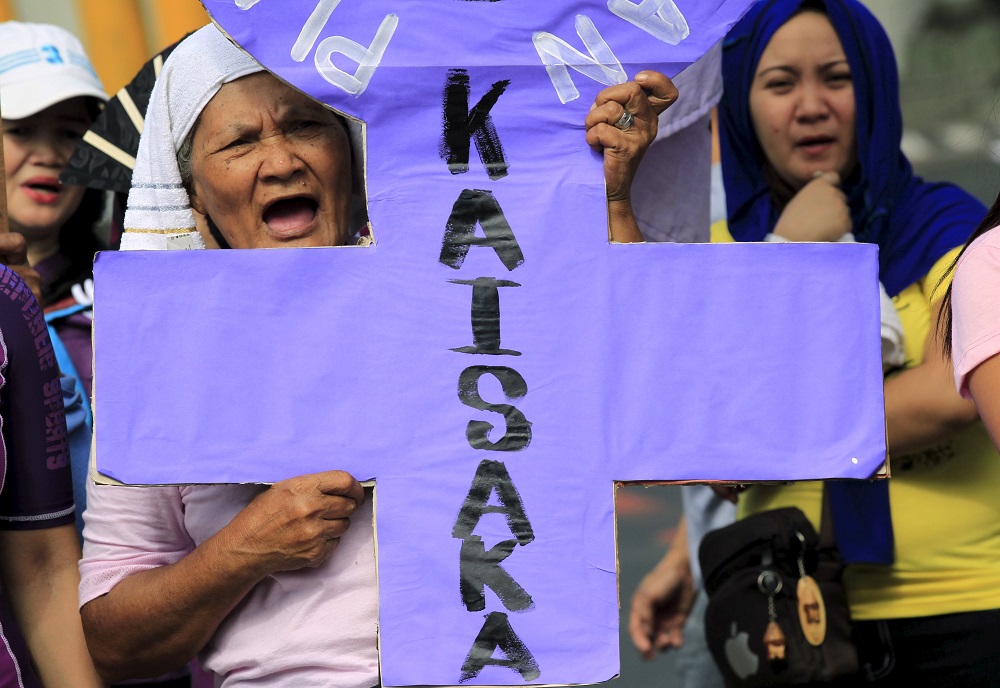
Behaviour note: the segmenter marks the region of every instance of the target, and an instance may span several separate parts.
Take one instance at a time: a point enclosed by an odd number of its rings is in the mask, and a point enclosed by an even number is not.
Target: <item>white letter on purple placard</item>
[[[563,40],[547,32],[536,32],[531,39],[550,77],[560,100],[564,104],[579,97],[579,92],[574,85],[566,67],[570,67],[587,77],[606,85],[620,84],[628,80],[622,65],[590,19],[583,15],[576,15],[575,29],[590,53],[590,57],[586,56]]]
[[[320,0],[303,26],[290,54],[295,61],[302,62],[314,45],[320,33],[328,21],[333,12],[342,0]]]
[[[383,20],[370,46],[366,47],[354,41],[341,36],[328,37],[320,43],[315,56],[315,64],[322,77],[332,84],[352,95],[360,95],[367,87],[375,70],[380,62],[399,21],[397,15],[389,14]],[[339,53],[357,63],[359,67],[353,75],[343,71],[334,65],[331,58],[334,53]]]
[[[643,0],[637,5],[630,0],[608,0],[608,7],[611,12],[626,20],[662,41],[675,46],[690,35],[690,28],[685,18],[673,0]]]

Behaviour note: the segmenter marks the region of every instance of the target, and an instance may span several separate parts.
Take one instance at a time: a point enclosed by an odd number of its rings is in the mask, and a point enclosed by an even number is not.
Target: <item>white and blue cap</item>
[[[105,91],[79,40],[67,31],[54,25],[9,21],[0,23],[0,116],[6,119],[23,119],[62,101],[79,96],[92,97],[104,102],[108,99]]]

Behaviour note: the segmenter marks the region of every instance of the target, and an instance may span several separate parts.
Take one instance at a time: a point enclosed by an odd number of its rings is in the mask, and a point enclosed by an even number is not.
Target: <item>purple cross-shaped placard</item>
[[[619,672],[613,481],[778,480],[869,477],[885,460],[875,247],[864,245],[609,245],[601,158],[584,141],[583,120],[597,90],[647,67],[675,74],[716,42],[749,6],[749,0],[588,0],[537,2],[525,0],[207,0],[206,7],[232,38],[283,79],[366,123],[368,207],[377,243],[371,248],[107,253],[97,259],[97,466],[105,475],[132,484],[269,482],[335,467],[376,482],[382,676],[385,685],[572,684],[604,681]]]

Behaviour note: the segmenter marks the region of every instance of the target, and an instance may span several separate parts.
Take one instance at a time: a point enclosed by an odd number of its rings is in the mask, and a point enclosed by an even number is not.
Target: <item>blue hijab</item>
[[[915,176],[900,147],[902,130],[897,67],[888,37],[874,16],[856,0],[760,0],[732,30],[724,43],[723,64],[724,94],[720,109],[723,176],[726,190],[730,233],[737,241],[760,241],[775,225],[779,216],[764,175],[765,159],[754,132],[749,109],[749,91],[762,53],[776,31],[803,7],[824,8],[842,44],[851,70],[856,101],[858,168],[843,187],[849,200],[856,240],[880,245],[880,280],[892,297],[927,274],[944,253],[962,244],[984,216],[987,208],[969,194],[950,184],[930,184]]]
[[[779,216],[765,175],[766,161],[753,129],[749,108],[749,93],[761,55],[776,31],[803,8],[824,9],[842,45],[851,70],[856,102],[856,136],[858,165],[845,184],[856,240],[879,244],[880,280],[892,297],[927,274],[936,262],[951,249],[961,245],[985,214],[985,207],[966,192],[950,184],[929,184],[914,175],[909,162],[900,150],[902,128],[897,67],[889,40],[877,20],[856,0],[760,0],[732,30],[724,43],[723,62],[724,95],[720,106],[722,159],[730,232],[737,241],[759,241],[774,228]],[[828,481],[825,488],[835,537],[845,562],[893,563],[894,551],[888,481]]]

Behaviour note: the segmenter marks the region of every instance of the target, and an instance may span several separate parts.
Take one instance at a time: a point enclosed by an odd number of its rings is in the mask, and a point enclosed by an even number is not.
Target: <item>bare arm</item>
[[[645,152],[656,136],[659,114],[677,100],[678,94],[673,84],[665,75],[650,71],[644,71],[637,74],[633,81],[608,87],[599,93],[586,119],[586,137],[589,145],[603,152],[608,204],[610,237],[612,241],[624,243],[641,242],[643,238],[632,210],[630,192],[635,173]],[[624,129],[614,127],[626,111],[633,116],[632,124]]]
[[[156,676],[179,667],[192,659],[208,643],[221,623],[258,582],[271,573],[318,566],[330,557],[349,525],[349,517],[364,498],[363,489],[352,476],[337,470],[280,481],[257,497],[226,526],[176,563],[134,574],[115,586],[110,592],[87,603],[82,609],[83,623],[93,657],[102,675],[110,681]]]
[[[652,659],[658,651],[664,651],[674,647],[680,647],[683,641],[683,627],[694,601],[695,594],[686,529],[686,520],[682,517],[677,530],[677,535],[669,550],[657,565],[643,578],[632,599],[629,621],[629,632],[633,643],[644,659]]]
[[[609,217],[609,236],[611,241],[619,243],[634,243],[643,242],[644,238],[638,225],[629,199],[617,201],[609,201],[608,207]]]
[[[890,452],[898,455],[944,440],[974,423],[979,417],[974,402],[961,398],[955,387],[951,361],[943,356],[941,339],[936,327],[932,327],[926,342],[922,363],[890,377],[885,384],[885,399],[888,443]],[[936,323],[941,306],[940,301],[932,307],[931,323]]]
[[[68,524],[52,528],[24,531],[0,531],[0,575],[14,614],[26,640],[39,675],[46,688],[96,687],[102,685],[87,650],[77,608],[77,590],[79,583],[78,563],[80,552],[75,526]]]

